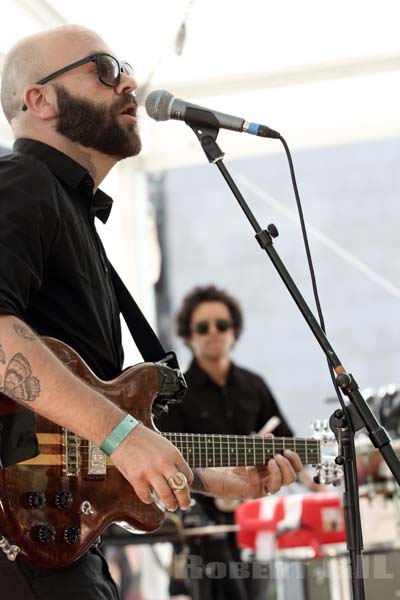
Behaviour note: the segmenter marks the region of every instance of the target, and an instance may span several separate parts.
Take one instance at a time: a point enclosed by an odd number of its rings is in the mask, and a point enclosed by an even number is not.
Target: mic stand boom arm
[[[361,556],[362,546],[362,539],[358,492],[358,484],[354,445],[354,432],[365,426],[371,441],[380,452],[397,482],[400,486],[400,462],[393,448],[389,437],[366,403],[353,376],[346,371],[321,328],[273,246],[273,238],[278,236],[277,228],[272,223],[266,229],[262,229],[250,209],[223,162],[223,153],[216,142],[219,131],[218,122],[212,113],[208,113],[208,127],[196,125],[196,108],[191,108],[186,111],[185,120],[199,140],[209,162],[217,166],[254,230],[256,239],[261,247],[268,255],[278,273],[325,354],[336,375],[337,384],[350,400],[345,406],[345,410],[336,410],[331,419],[331,424],[339,443],[340,454],[337,460],[344,468],[345,489],[344,504],[347,544],[351,561],[353,598],[357,600],[363,600],[365,597]]]

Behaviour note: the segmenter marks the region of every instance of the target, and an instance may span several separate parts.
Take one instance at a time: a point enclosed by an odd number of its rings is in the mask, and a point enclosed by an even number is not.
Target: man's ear
[[[28,110],[38,118],[45,120],[53,118],[57,115],[58,111],[57,106],[57,98],[53,86],[44,84],[29,84],[24,91],[24,102]]]

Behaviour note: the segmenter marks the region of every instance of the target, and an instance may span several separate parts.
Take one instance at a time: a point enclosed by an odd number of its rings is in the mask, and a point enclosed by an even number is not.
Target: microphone
[[[162,121],[173,119],[185,121],[187,125],[203,127],[208,126],[246,133],[263,137],[279,139],[281,137],[278,132],[264,125],[247,121],[242,118],[223,113],[190,103],[175,97],[166,90],[157,90],[152,92],[147,96],[145,104],[146,110],[149,116],[157,121]]]

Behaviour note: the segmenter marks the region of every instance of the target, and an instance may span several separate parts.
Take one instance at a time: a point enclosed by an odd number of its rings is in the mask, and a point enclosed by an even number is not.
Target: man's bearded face
[[[111,107],[104,104],[99,104],[93,101],[73,96],[67,91],[65,87],[58,84],[54,85],[57,94],[59,113],[56,131],[71,140],[85,147],[91,148],[104,154],[112,156],[116,156],[120,159],[137,155],[141,149],[141,141],[135,125],[122,123],[119,116],[126,105],[135,102],[133,96],[129,95],[121,96]]]

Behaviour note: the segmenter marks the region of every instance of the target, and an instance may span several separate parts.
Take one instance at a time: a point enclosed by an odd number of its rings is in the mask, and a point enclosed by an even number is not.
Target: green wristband
[[[105,440],[101,444],[100,448],[107,456],[111,456],[111,455],[117,448],[120,444],[136,426],[142,423],[129,414],[127,414],[122,420],[110,433]]]

